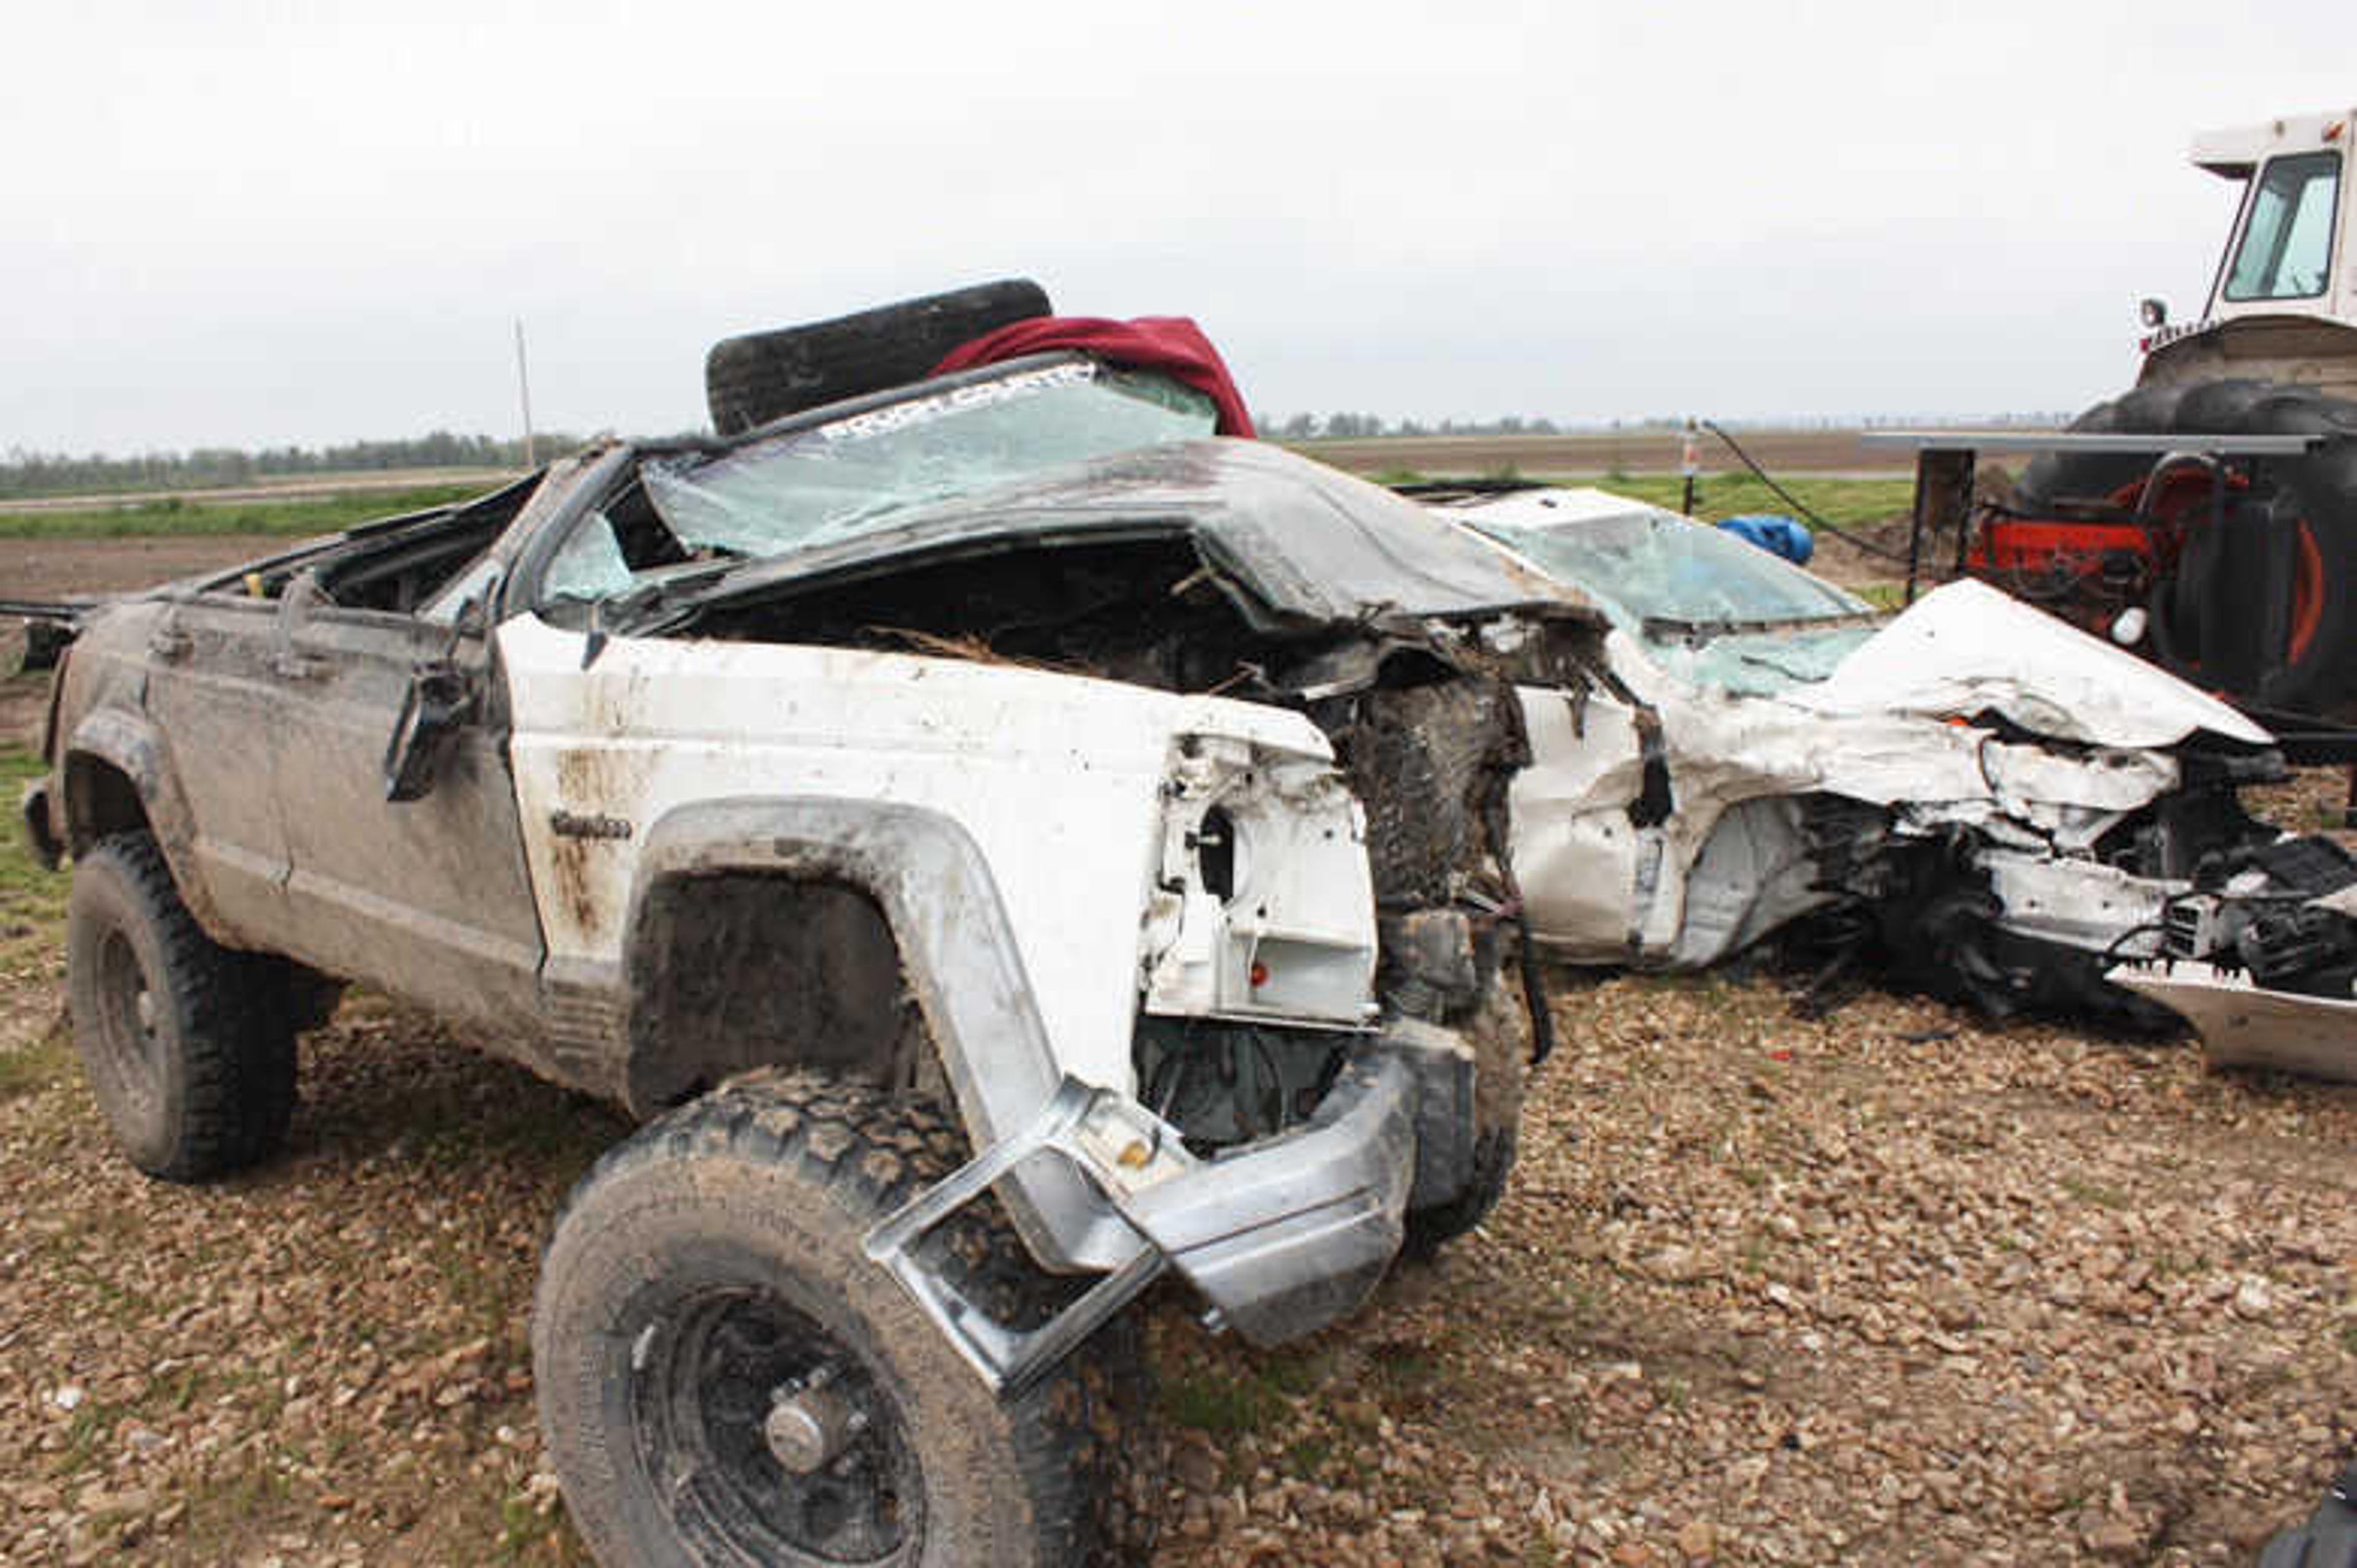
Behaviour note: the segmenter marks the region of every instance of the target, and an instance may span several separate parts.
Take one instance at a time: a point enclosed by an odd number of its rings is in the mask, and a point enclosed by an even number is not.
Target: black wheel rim
[[[699,1550],[699,1561],[874,1565],[912,1562],[922,1535],[920,1477],[898,1407],[870,1369],[825,1327],[770,1290],[736,1289],[701,1292],[643,1328],[631,1348],[633,1428],[638,1458],[683,1541]],[[856,1428],[830,1462],[806,1476],[787,1469],[772,1451],[765,1428],[774,1405],[813,1383],[823,1383],[841,1407],[857,1412]]]
[[[119,929],[107,929],[97,953],[99,1030],[103,1047],[102,1068],[127,1109],[139,1115],[150,1115],[160,1101],[165,1046],[159,1029],[163,1003],[128,935]]]

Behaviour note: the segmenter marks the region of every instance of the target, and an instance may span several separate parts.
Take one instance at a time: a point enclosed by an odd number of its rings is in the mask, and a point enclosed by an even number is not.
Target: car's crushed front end
[[[1710,965],[1772,935],[1815,968],[1819,1001],[1868,971],[2002,1015],[2040,1009],[2171,1025],[2181,1012],[2219,1046],[2225,1004],[2197,1003],[2240,975],[2272,997],[2269,1012],[2330,1016],[2316,1027],[2344,1029],[2357,929],[2330,901],[2357,881],[2357,863],[2328,838],[2291,838],[2246,816],[2238,791],[2287,776],[2270,735],[2236,711],[2113,648],[1973,583],[1943,587],[1885,624],[1841,590],[1671,514],[1596,492],[1515,491],[1446,510],[1592,596],[1615,620],[1599,662],[1573,675],[1523,684],[1535,763],[1515,784],[1515,856],[1543,943],[1573,961],[1674,969]]]
[[[933,1061],[882,1037],[858,1070],[948,1094],[974,1137],[974,1161],[875,1231],[868,1245],[992,1382],[1022,1385],[1165,1268],[1190,1279],[1222,1321],[1260,1343],[1311,1333],[1357,1306],[1408,1239],[1469,1227],[1503,1184],[1522,1073],[1545,1026],[1508,850],[1510,783],[1529,752],[1505,659],[1592,654],[1602,623],[1580,598],[1386,492],[1270,446],[1211,436],[1187,399],[1066,355],[972,371],[719,443],[630,449],[595,465],[508,580],[500,644],[523,816],[575,825],[530,847],[553,974],[612,995],[623,1061],[608,1086],[634,1104],[662,1105],[797,1032],[737,996],[702,997],[689,945],[665,922],[702,879],[808,875],[874,890],[893,940],[881,967],[912,1001]],[[996,1324],[928,1264],[927,1236],[990,1190],[1043,1265],[1099,1278],[1049,1324]],[[897,892],[880,864],[899,854],[928,866],[922,893]]]

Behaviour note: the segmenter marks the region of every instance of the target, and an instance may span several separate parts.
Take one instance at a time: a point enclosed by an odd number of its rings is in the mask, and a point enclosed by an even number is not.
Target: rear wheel
[[[650,1125],[608,1155],[574,1193],[548,1249],[532,1331],[542,1424],[575,1521],[606,1568],[717,1564],[1114,1564],[1150,1557],[1160,1487],[1160,1448],[1134,1322],[1117,1319],[1028,1392],[1002,1400],[859,1244],[868,1227],[957,1164],[963,1140],[938,1112],[862,1087],[767,1071],[748,1075]],[[929,1240],[963,1292],[1021,1327],[1050,1312],[1060,1284],[1039,1273],[1006,1225],[969,1208]]]
[[[295,1029],[286,1001],[285,970],[279,961],[222,948],[209,939],[185,908],[152,836],[141,831],[111,836],[77,861],[68,908],[68,984],[74,1035],[94,1095],[121,1149],[137,1168],[158,1178],[186,1182],[219,1176],[258,1162],[278,1147],[290,1120],[296,1084]]]
[[[2276,491],[2267,525],[2290,531],[2287,598],[2271,609],[2281,616],[2284,636],[2280,650],[2250,689],[2230,693],[2272,707],[2330,711],[2357,700],[2357,404],[2303,387],[2244,380],[2205,383],[2149,385],[2090,410],[2072,424],[2072,431],[2210,434],[2313,434],[2328,437],[2302,457],[2264,459],[2260,478]],[[2220,637],[2225,618],[2251,613],[2231,590],[2219,561],[2228,542],[2211,536],[2208,484],[2168,484],[2155,509],[2170,521],[2178,546],[2176,573],[2158,585],[2152,604],[2155,656],[2174,671],[2205,686],[2201,649]],[[2135,499],[2151,463],[2138,455],[2058,454],[2040,457],[2029,467],[2017,489],[2018,510],[2032,513],[2056,499]]]

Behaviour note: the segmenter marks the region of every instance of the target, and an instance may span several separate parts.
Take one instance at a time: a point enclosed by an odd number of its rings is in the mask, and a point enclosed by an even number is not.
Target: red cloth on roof
[[[1217,412],[1217,433],[1250,438],[1255,434],[1244,403],[1214,346],[1189,317],[1151,317],[1129,320],[1049,316],[1017,321],[963,343],[932,369],[936,375],[1049,350],[1076,349],[1119,366],[1161,371],[1211,397]]]

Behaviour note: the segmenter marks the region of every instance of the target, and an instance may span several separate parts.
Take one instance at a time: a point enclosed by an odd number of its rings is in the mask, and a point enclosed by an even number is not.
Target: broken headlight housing
[[[1366,854],[1364,813],[1329,759],[1233,737],[1189,735],[1178,742],[1163,787],[1162,839],[1142,938],[1142,1006],[1148,1015],[1355,1029],[1371,1026],[1378,1011],[1372,993],[1376,951],[1373,889]]]

